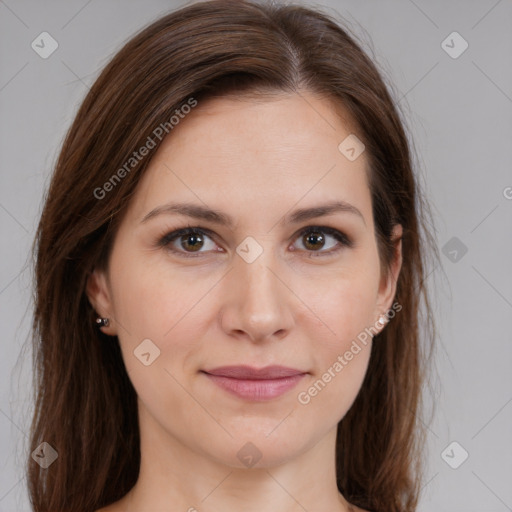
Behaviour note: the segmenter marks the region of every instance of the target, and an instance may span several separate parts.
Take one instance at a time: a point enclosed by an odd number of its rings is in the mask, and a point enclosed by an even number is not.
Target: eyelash
[[[326,251],[312,251],[305,249],[305,251],[310,253],[311,257],[322,257],[332,255],[339,252],[343,248],[351,248],[353,244],[352,240],[343,233],[333,228],[325,226],[307,226],[297,234],[296,239],[310,233],[321,233],[329,235],[335,238],[341,244],[337,248]],[[179,238],[186,235],[195,234],[205,235],[212,239],[214,233],[208,229],[197,226],[189,226],[189,227],[176,230],[168,233],[158,240],[158,246],[164,247],[170,251],[181,256],[188,258],[200,257],[204,252],[191,253],[171,248],[170,243]]]

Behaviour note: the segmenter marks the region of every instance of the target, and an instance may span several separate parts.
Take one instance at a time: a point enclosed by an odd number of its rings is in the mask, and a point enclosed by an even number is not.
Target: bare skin
[[[115,240],[108,273],[93,272],[86,291],[96,313],[111,320],[102,331],[118,337],[125,365],[138,396],[142,459],[138,482],[123,499],[96,512],[176,511],[313,512],[365,511],[349,504],[336,488],[335,456],[336,426],[353,404],[366,374],[372,343],[371,337],[356,351],[352,342],[366,328],[378,326],[379,316],[391,309],[401,262],[401,244],[397,240],[392,272],[381,276],[364,152],[352,162],[337,147],[353,130],[337,116],[329,101],[305,92],[263,101],[218,99],[199,104],[171,133],[159,149],[137,189]],[[305,375],[292,390],[266,401],[243,399],[220,388],[202,371],[213,367],[244,364],[260,368],[275,364],[301,369]],[[221,211],[233,218],[232,227],[166,212],[141,221],[152,209],[171,202],[187,202]],[[334,200],[352,204],[353,211],[338,211],[291,224],[289,216],[297,209],[324,205]],[[150,365],[143,365],[133,352],[147,338],[161,353]],[[158,243],[166,234],[189,226],[206,229],[199,240],[183,235],[163,245]],[[250,468],[237,455],[250,442],[261,458]],[[353,242],[351,246],[341,244],[334,235],[319,230],[324,225],[344,234]],[[240,247],[252,254],[259,247],[262,253],[249,263],[236,248]],[[312,226],[317,239],[300,232]],[[321,390],[310,390],[321,379]]]

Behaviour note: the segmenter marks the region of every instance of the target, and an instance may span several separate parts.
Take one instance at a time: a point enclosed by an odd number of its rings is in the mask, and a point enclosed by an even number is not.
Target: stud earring
[[[102,327],[110,325],[109,324],[109,319],[107,318],[97,317],[96,319],[96,323],[98,327]]]

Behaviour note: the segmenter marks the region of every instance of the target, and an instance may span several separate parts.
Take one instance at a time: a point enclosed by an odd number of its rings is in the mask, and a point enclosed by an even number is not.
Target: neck
[[[129,512],[139,512],[145,510],[203,512],[222,510],[226,512],[243,510],[247,512],[305,512],[323,512],[327,510],[334,512],[350,512],[354,510],[339,492],[336,484],[335,455],[336,428],[332,429],[314,445],[292,459],[271,465],[258,464],[251,468],[240,468],[227,465],[204,453],[199,453],[181,443],[166,432],[145,423],[147,428],[141,429],[141,464],[138,481],[131,491],[124,497],[122,510]]]

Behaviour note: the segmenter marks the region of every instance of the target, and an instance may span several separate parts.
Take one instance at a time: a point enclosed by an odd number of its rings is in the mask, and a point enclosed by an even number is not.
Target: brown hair
[[[436,334],[426,287],[426,258],[435,248],[425,222],[427,206],[412,170],[411,152],[400,116],[377,67],[343,26],[330,15],[298,5],[279,5],[236,0],[197,2],[158,19],[127,42],[101,73],[84,100],[64,140],[45,201],[34,246],[35,262],[35,302],[33,331],[36,401],[30,436],[31,450],[46,440],[58,453],[58,460],[45,470],[28,458],[27,474],[30,499],[35,512],[79,511],[90,512],[120,499],[132,488],[138,477],[140,454],[136,393],[125,370],[118,342],[100,332],[94,324],[95,314],[85,294],[86,281],[93,268],[106,269],[114,235],[128,203],[161,141],[154,133],[157,126],[169,127],[169,118],[185,103],[225,95],[310,91],[331,99],[349,113],[366,148],[374,219],[382,267],[387,272],[393,248],[391,236],[394,223],[403,225],[403,262],[394,299],[403,307],[374,343],[367,374],[354,404],[339,424],[336,454],[338,488],[348,501],[371,511],[402,512],[415,510],[419,495],[424,428],[417,417],[421,400],[421,389]],[[118,180],[99,199],[97,191],[128,161],[134,151],[146,144],[150,137],[157,147]],[[424,329],[421,325],[421,300],[427,315]],[[426,332],[423,349],[419,332]]]

